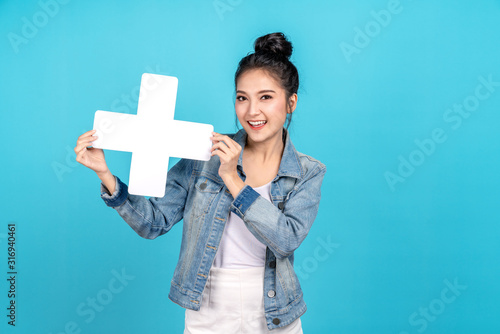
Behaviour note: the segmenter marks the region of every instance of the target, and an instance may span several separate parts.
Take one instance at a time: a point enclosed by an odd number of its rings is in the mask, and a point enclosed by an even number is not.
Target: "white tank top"
[[[238,269],[250,267],[261,267],[265,266],[266,246],[262,243],[250,232],[241,218],[232,212],[230,212],[229,219],[226,223],[217,253],[214,260],[213,266],[217,267]],[[270,201],[270,189],[271,181],[267,184],[253,189],[258,192],[261,196]]]

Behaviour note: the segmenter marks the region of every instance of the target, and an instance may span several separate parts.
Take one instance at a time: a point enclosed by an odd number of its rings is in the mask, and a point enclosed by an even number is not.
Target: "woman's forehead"
[[[283,90],[283,89],[275,77],[268,71],[264,69],[253,69],[245,72],[241,74],[237,81],[236,86],[236,91],[243,91],[248,93],[257,92],[264,90],[273,90],[278,93],[278,90]]]

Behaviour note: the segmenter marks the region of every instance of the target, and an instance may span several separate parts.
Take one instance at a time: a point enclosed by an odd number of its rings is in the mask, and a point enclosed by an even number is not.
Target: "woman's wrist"
[[[242,179],[239,176],[237,172],[235,172],[235,173],[223,178],[223,180],[227,188],[230,192],[232,194],[233,198],[236,198],[239,193],[244,187],[246,185]]]
[[[109,195],[113,194],[115,190],[116,182],[114,175],[111,173],[109,169],[105,172],[100,173],[96,173],[99,178],[106,188],[108,189]]]

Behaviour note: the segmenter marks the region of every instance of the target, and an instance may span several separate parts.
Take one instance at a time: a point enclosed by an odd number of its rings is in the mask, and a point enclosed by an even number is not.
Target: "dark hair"
[[[254,53],[250,53],[240,60],[238,67],[235,74],[235,88],[240,75],[249,70],[258,69],[264,69],[279,82],[286,92],[286,96],[287,102],[293,94],[297,93],[299,86],[299,79],[298,72],[295,66],[289,59],[292,54],[293,48],[291,42],[287,40],[286,36],[280,32],[275,32],[257,38],[254,44]],[[291,120],[292,112],[287,115],[287,130]]]

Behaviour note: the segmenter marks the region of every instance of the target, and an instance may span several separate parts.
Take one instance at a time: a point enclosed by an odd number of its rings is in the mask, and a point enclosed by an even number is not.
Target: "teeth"
[[[266,121],[250,122],[249,120],[249,123],[253,126],[257,126],[263,124],[267,123],[266,122]]]

